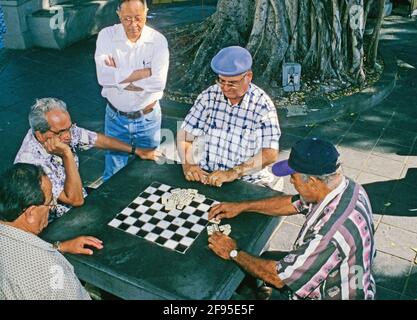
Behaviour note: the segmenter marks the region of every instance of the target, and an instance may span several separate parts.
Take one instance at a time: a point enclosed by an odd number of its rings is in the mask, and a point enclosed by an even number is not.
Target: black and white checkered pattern
[[[167,193],[174,188],[168,185],[157,182],[153,182],[149,187],[144,190],[141,194],[110,222],[108,225],[124,231],[130,234],[135,235],[162,246],[184,254],[193,243],[200,233],[205,229],[208,222],[208,212],[211,206],[219,202],[206,198],[203,202],[193,201],[187,206],[180,210],[175,209],[170,211],[165,210],[162,200],[162,195]]]

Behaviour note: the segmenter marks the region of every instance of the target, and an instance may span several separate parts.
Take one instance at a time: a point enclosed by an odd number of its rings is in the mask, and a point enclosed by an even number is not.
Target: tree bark
[[[370,68],[375,68],[377,59],[378,48],[380,31],[381,30],[384,14],[384,12],[385,0],[377,0],[378,10],[378,14],[376,24],[374,28],[369,46],[367,56],[368,60],[368,64]]]
[[[281,83],[281,69],[284,62],[301,62],[304,75],[317,76],[320,80],[335,79],[360,84],[365,80],[364,63],[364,36],[365,22],[372,0],[219,0],[215,14],[203,23],[186,28],[183,32],[175,30],[168,36],[175,39],[172,45],[174,59],[180,61],[181,77],[176,77],[172,88],[179,91],[190,92],[198,92],[212,84],[215,76],[210,69],[210,60],[222,48],[232,45],[239,45],[245,47],[252,53],[254,60],[254,82],[267,88],[277,88]],[[373,50],[377,47],[378,37],[374,36]],[[188,44],[183,41],[188,38]]]

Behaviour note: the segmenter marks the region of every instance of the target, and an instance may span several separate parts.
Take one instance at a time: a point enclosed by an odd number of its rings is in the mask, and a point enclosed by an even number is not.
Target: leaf
[[[388,202],[383,205],[386,207],[392,206],[390,205],[393,203],[390,202]]]

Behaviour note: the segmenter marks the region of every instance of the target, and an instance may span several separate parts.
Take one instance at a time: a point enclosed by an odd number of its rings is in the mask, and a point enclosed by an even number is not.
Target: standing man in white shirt
[[[148,8],[145,0],[121,0],[117,13],[120,19],[121,23],[103,29],[98,35],[95,56],[98,82],[103,87],[102,95],[107,101],[105,124],[105,134],[140,148],[155,150],[160,144],[161,113],[159,101],[162,97],[166,82],[169,64],[169,53],[167,40],[161,33],[145,25]],[[127,164],[128,156],[117,152],[110,151],[105,154],[105,164],[104,181],[108,180],[111,176]]]

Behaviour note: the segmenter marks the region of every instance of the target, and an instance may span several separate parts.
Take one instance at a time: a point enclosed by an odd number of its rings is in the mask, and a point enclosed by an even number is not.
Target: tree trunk
[[[378,4],[378,14],[376,24],[374,28],[369,46],[368,51],[367,57],[368,59],[368,64],[371,68],[375,68],[376,64],[378,48],[379,41],[379,37],[382,24],[384,15],[384,12],[385,0],[376,0],[378,1],[377,6]]]
[[[302,64],[303,74],[322,79],[336,79],[360,84],[365,80],[363,39],[366,17],[372,0],[219,0],[215,14],[201,24],[192,26],[182,30],[171,31],[169,38],[176,38],[171,44],[174,59],[178,65],[177,72],[170,81],[172,90],[197,93],[212,83],[214,76],[210,68],[210,60],[222,48],[232,45],[239,45],[245,47],[252,53],[254,60],[254,81],[267,89],[276,88],[281,84],[281,70],[283,62],[297,62]],[[178,74],[184,75],[179,79]]]

